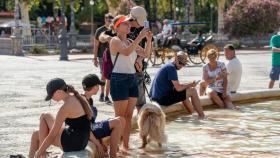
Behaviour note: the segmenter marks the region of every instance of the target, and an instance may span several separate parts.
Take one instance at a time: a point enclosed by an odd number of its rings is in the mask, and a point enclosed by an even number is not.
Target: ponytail
[[[93,116],[93,113],[87,101],[75,90],[73,86],[69,85],[67,85],[67,92],[73,93],[77,99],[78,99],[82,106],[82,107],[86,114],[89,120],[91,120]]]

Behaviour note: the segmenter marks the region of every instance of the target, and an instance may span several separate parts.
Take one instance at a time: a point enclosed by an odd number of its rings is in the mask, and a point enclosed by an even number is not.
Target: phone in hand
[[[147,28],[145,29],[149,28],[149,21],[144,21],[144,28]]]

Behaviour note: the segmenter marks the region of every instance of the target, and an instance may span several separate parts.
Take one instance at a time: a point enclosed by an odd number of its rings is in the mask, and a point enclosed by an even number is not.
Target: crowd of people
[[[49,81],[46,87],[47,93],[46,100],[64,101],[55,118],[50,113],[45,113],[41,115],[39,129],[32,134],[29,157],[46,157],[46,150],[51,144],[59,147],[64,151],[76,151],[84,149],[89,141],[96,145],[98,153],[102,156],[107,156],[107,146],[102,142],[102,138],[110,136],[110,140],[109,157],[116,157],[119,150],[119,144],[122,143],[121,150],[125,151],[129,150],[129,139],[133,112],[136,106],[138,110],[146,103],[145,92],[144,72],[146,68],[144,59],[149,57],[152,48],[153,36],[149,28],[144,27],[144,24],[147,19],[147,15],[144,8],[137,6],[132,8],[129,15],[119,15],[114,17],[110,14],[105,14],[105,25],[97,29],[94,40],[94,55],[93,62],[96,67],[100,67],[101,81],[96,74],[89,74],[84,77],[81,84],[82,84],[84,92],[80,93],[75,90],[73,86],[66,84],[64,80],[60,78],[56,78]],[[208,62],[202,68],[202,76],[201,80],[196,80],[190,83],[183,83],[179,81],[177,71],[183,69],[188,62],[188,57],[186,53],[182,52],[178,52],[173,61],[162,66],[156,74],[152,82],[148,95],[153,102],[163,106],[169,106],[181,102],[189,113],[197,112],[198,118],[203,119],[205,115],[200,100],[199,96],[207,95],[218,107],[223,108],[236,109],[231,100],[231,95],[237,92],[240,84],[242,73],[242,65],[236,55],[233,45],[228,45],[224,46],[224,52],[227,63],[219,62],[216,50],[210,49],[207,53]],[[105,102],[108,104],[112,104],[110,97],[112,98],[115,115],[113,118],[97,122],[96,119],[98,111],[93,101],[92,96],[98,93],[101,86],[100,102]],[[276,34],[271,40],[271,45],[273,52],[272,70],[270,75],[271,79],[269,87],[272,88],[275,80],[279,80],[279,62],[278,57],[279,53],[280,34]],[[109,70],[104,68],[104,53],[108,53],[112,64],[111,71],[108,75],[102,75]]]

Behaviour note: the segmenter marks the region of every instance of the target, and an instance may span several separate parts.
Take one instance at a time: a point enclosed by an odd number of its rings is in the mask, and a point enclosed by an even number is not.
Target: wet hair
[[[81,103],[82,107],[86,114],[88,118],[88,120],[91,120],[93,116],[93,113],[87,101],[75,90],[73,86],[69,85],[67,85],[65,86],[67,87],[62,90],[68,93],[69,93],[69,92],[74,94],[74,95],[78,100]]]

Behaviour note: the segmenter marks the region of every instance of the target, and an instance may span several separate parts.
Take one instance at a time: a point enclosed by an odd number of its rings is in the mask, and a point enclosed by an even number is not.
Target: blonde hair
[[[214,49],[211,49],[207,51],[207,58],[215,58],[213,57],[217,58],[217,56],[218,52]]]

